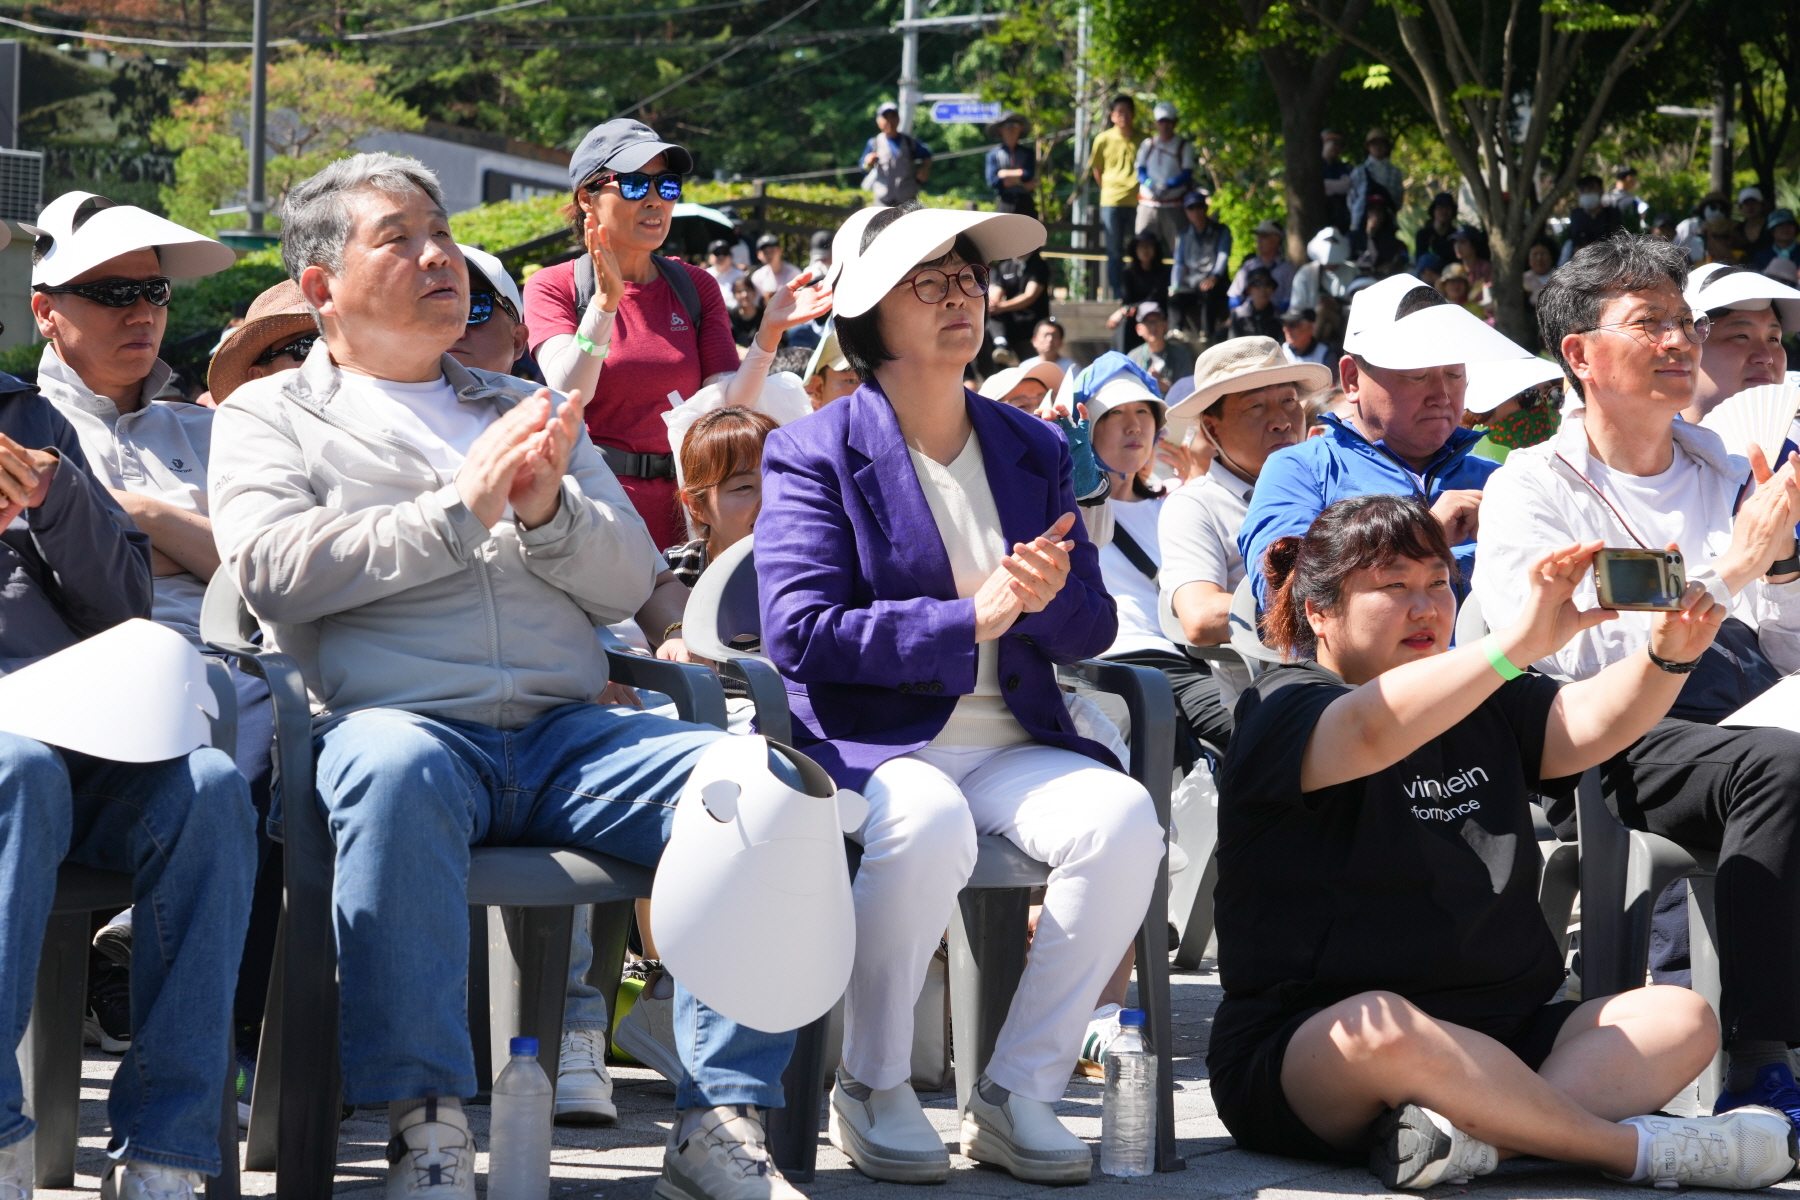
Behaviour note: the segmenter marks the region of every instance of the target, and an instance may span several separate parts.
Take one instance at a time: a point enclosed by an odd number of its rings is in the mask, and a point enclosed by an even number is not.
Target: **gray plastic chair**
[[[16,1052],[23,1077],[26,1114],[35,1119],[35,1180],[37,1188],[73,1188],[79,1132],[83,1047],[92,913],[118,911],[134,904],[132,875],[65,862],[59,867],[56,890],[41,949],[30,1021]],[[206,1184],[207,1200],[236,1200],[239,1195],[235,1055],[229,1054],[218,1144],[224,1169]],[[237,696],[228,672],[219,662],[208,661],[208,679],[221,713],[211,722],[212,744],[231,753],[236,744]]]
[[[952,1024],[959,1110],[989,1059],[1025,965],[1030,893],[1046,882],[1049,869],[1000,836],[978,838],[978,859],[949,929]],[[700,576],[684,615],[684,640],[691,652],[721,663],[721,670],[750,682],[764,733],[771,729],[767,714],[779,707],[783,739],[788,732],[785,689],[766,658],[734,647],[732,642],[761,636],[761,614],[755,574],[753,539],[746,537],[727,550]],[[1090,660],[1059,669],[1063,679],[1122,696],[1131,714],[1130,746],[1133,775],[1149,790],[1164,828],[1168,827],[1176,709],[1166,678],[1152,669]],[[1137,943],[1138,997],[1149,1019],[1148,1033],[1158,1060],[1157,1171],[1177,1171],[1187,1164],[1176,1152],[1173,1109],[1172,1032],[1167,943],[1168,874],[1166,853]],[[823,1068],[801,1079],[815,1089],[810,1110],[815,1115],[807,1135],[816,1142],[824,1084]],[[804,1111],[795,1092],[790,1091],[789,1114]]]
[[[332,891],[336,852],[316,803],[310,703],[295,659],[253,643],[258,628],[227,569],[214,574],[203,605],[202,632],[208,644],[267,680],[274,701],[277,785],[283,794],[285,898],[259,1054],[246,1159],[249,1169],[276,1171],[280,1200],[311,1200],[331,1193],[338,1141],[341,1083],[338,1059],[338,997]],[[472,916],[469,997],[474,1031],[491,1021],[490,1038],[473,1037],[478,1071],[490,1079],[497,1045],[514,1034],[539,1037],[541,1062],[552,1081],[556,1079],[574,905],[594,905],[594,977],[616,992],[633,900],[650,896],[652,869],[600,854],[567,848],[477,847],[472,849],[468,893]],[[612,680],[669,694],[683,720],[725,726],[724,695],[707,669],[608,651]],[[498,907],[503,916],[491,935],[485,908]]]

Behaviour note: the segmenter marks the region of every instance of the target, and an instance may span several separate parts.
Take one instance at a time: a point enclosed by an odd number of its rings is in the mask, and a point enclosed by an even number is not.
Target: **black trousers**
[[[1171,326],[1196,330],[1209,340],[1221,333],[1229,320],[1226,282],[1222,280],[1209,292],[1185,291],[1171,293],[1168,299]]]
[[[1233,715],[1221,701],[1218,681],[1203,664],[1184,655],[1157,650],[1143,650],[1129,653],[1105,656],[1108,660],[1160,670],[1169,681],[1177,709],[1177,757],[1185,770],[1198,759],[1202,741],[1210,749],[1222,753],[1228,745],[1234,729]]]
[[[1800,734],[1770,728],[1726,729],[1691,721],[1665,719],[1605,771],[1608,804],[1625,825],[1664,836],[1686,847],[1716,851],[1720,860],[1715,892],[1722,979],[1721,1016],[1724,1041],[1765,1040],[1800,1044],[1800,775]]]

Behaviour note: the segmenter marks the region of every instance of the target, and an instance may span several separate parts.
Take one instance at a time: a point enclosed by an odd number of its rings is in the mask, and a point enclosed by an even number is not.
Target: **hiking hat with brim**
[[[1423,369],[1432,367],[1522,359],[1530,353],[1459,305],[1450,304],[1440,293],[1411,274],[1399,273],[1365,287],[1356,294],[1347,319],[1343,350],[1369,363],[1389,369]]]
[[[869,221],[887,206],[871,205],[854,211],[847,217],[834,234],[831,245],[831,264],[825,274],[823,282],[828,286],[834,287],[846,266],[860,256],[863,234]]]
[[[1192,390],[1171,412],[1172,417],[1187,419],[1196,418],[1224,396],[1292,382],[1302,393],[1329,385],[1332,379],[1330,368],[1322,364],[1290,362],[1274,338],[1251,336],[1231,339],[1208,348],[1195,363]]]
[[[223,271],[237,261],[233,251],[219,242],[135,206],[122,205],[91,192],[67,192],[44,208],[34,223],[20,225],[37,239],[38,260],[32,269],[32,285],[60,286],[110,260],[138,250],[151,249],[158,251],[161,274],[174,279],[198,278]]]
[[[1562,368],[1555,362],[1534,356],[1519,359],[1480,363],[1468,368],[1464,407],[1467,412],[1478,415],[1492,412],[1508,400],[1529,389],[1564,378]]]
[[[1045,385],[1047,395],[1054,395],[1063,382],[1064,371],[1054,363],[1041,360],[1029,366],[1017,366],[1001,370],[985,379],[977,393],[992,400],[1002,400],[1026,380],[1033,380]]]
[[[618,118],[597,126],[586,134],[571,157],[568,170],[571,187],[578,187],[603,168],[622,173],[638,172],[658,155],[664,155],[669,170],[684,175],[693,173],[694,165],[691,153],[682,146],[662,140],[647,124],[627,118]]]
[[[244,324],[231,332],[219,347],[210,364],[207,380],[214,401],[221,403],[249,378],[248,370],[266,350],[284,343],[302,334],[319,332],[316,320],[306,307],[300,287],[291,280],[283,280],[258,296],[247,311]]]
[[[520,291],[499,258],[481,249],[459,243],[459,248],[463,253],[471,272],[471,293],[481,290],[478,285],[484,279],[495,293],[505,298],[518,318],[522,321],[523,305]]]
[[[1774,304],[1783,329],[1787,333],[1800,332],[1800,291],[1762,273],[1724,264],[1703,264],[1690,272],[1684,297],[1696,314],[1723,308],[1740,311],[1760,311]]]
[[[880,230],[858,257],[844,265],[835,285],[835,313],[841,318],[855,318],[871,310],[920,264],[945,256],[959,235],[970,237],[984,263],[1019,257],[1041,248],[1047,236],[1043,224],[1030,216],[949,209],[921,209],[904,213]]]
[[[835,329],[835,320],[828,320],[825,334],[814,347],[809,359],[802,380],[809,380],[826,368],[837,371],[847,371],[851,369],[849,362],[842,354]]]

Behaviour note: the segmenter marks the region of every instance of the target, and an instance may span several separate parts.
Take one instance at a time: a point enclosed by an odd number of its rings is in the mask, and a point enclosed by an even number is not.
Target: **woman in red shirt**
[[[685,399],[714,378],[733,372],[728,403],[754,403],[783,332],[830,309],[830,289],[812,287],[812,272],[800,276],[770,297],[757,336],[741,362],[717,282],[701,268],[653,257],[668,236],[673,209],[694,159],[685,148],[661,141],[649,126],[623,118],[590,130],[571,160],[571,220],[578,220],[587,256],[538,270],[524,285],[525,318],[532,350],[551,387],[586,396],[586,426],[661,548],[685,542],[666,427],[661,418],[672,394]],[[592,298],[578,311],[577,281],[591,262]],[[689,277],[686,300],[670,282],[677,271]],[[690,314],[690,302],[697,300],[698,322]]]

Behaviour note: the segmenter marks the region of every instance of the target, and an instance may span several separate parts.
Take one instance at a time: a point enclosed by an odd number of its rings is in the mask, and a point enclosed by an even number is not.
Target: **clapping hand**
[[[1734,594],[1752,580],[1764,574],[1772,563],[1795,554],[1794,525],[1800,517],[1800,486],[1796,480],[1800,467],[1800,455],[1791,454],[1778,472],[1771,470],[1760,448],[1753,445],[1748,454],[1757,489],[1741,504],[1733,523],[1731,546],[1714,567]]]
[[[1042,611],[1066,585],[1074,541],[1063,540],[1073,527],[1075,513],[1065,513],[1044,533],[1031,542],[1015,544],[1012,553],[1003,559],[1000,567],[984,582],[974,598],[976,621],[976,639],[977,643],[997,639],[1023,614]]]
[[[615,313],[623,297],[625,283],[617,259],[610,246],[610,233],[600,222],[598,213],[591,210],[586,213],[583,225],[584,245],[594,264],[596,281],[596,296],[600,301],[602,310]]]
[[[561,484],[576,438],[581,435],[582,400],[580,393],[572,391],[560,410],[552,414],[552,395],[542,387],[535,394],[512,408],[476,439],[455,479],[459,494],[473,515],[490,529],[501,519],[509,503],[522,528],[533,529],[554,517],[559,504]]]
[[[819,272],[810,268],[779,288],[767,298],[757,341],[775,343],[762,348],[773,351],[779,344],[780,335],[788,329],[816,319],[831,311],[833,292],[831,288],[818,281]]]

